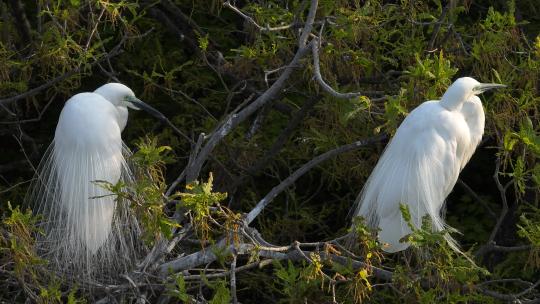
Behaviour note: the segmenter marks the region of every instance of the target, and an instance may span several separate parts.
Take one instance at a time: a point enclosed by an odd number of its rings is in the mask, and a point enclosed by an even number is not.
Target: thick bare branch
[[[286,82],[292,73],[295,67],[299,65],[300,60],[308,53],[311,46],[309,45],[299,49],[289,65],[284,71],[273,85],[254,101],[245,108],[239,112],[231,114],[227,119],[216,131],[211,134],[209,139],[200,152],[193,164],[194,176],[198,176],[202,166],[219,142],[233,130],[237,126],[265,104],[276,97],[280,93]]]
[[[296,52],[294,57],[277,80],[272,85],[269,89],[268,89],[254,101],[239,112],[233,112],[222,125],[218,127],[216,131],[209,135],[208,141],[203,147],[194,162],[192,168],[193,168],[194,176],[198,176],[199,172],[213,150],[222,139],[230,133],[233,129],[267,103],[277,97],[283,88],[295,68],[300,66],[300,60],[305,57],[311,48],[314,40],[307,44],[302,43],[300,48]],[[301,33],[310,33],[312,28],[317,8],[317,0],[312,0],[312,4],[308,13],[308,17]],[[187,180],[189,183],[191,180]]]
[[[475,256],[480,257],[488,253],[493,251],[507,253],[513,252],[524,251],[532,249],[532,245],[509,246],[502,246],[498,245],[494,242],[490,242],[490,243],[484,245],[480,247],[478,251],[476,252]]]
[[[302,30],[301,35],[299,39],[299,46],[300,48],[304,47],[307,43],[308,37],[310,36],[313,26],[313,22],[314,24],[318,4],[318,0],[311,0],[311,3],[310,7],[306,21],[304,28]]]
[[[297,261],[304,260],[305,256],[309,256],[311,252],[303,250],[299,252],[292,246],[282,246],[283,251],[273,250],[259,250],[260,248],[252,244],[243,243],[238,245],[230,245],[226,246],[223,240],[216,245],[217,248],[231,252],[235,250],[238,255],[247,255],[256,251],[259,257],[262,257],[277,260],[290,260]],[[192,254],[166,263],[160,266],[160,271],[162,275],[166,275],[169,271],[178,272],[185,270],[194,268],[200,265],[207,264],[215,261],[217,258],[212,250],[207,249]],[[375,267],[359,261],[356,261],[340,256],[320,251],[316,252],[324,259],[344,265],[351,265],[354,269],[365,268],[370,269],[375,277],[387,281],[391,281],[392,277],[392,272]]]

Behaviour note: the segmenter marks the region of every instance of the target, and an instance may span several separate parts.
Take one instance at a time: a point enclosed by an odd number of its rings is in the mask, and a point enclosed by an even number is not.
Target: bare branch
[[[92,4],[91,6],[90,2],[88,6],[91,11],[91,15],[90,13],[91,18],[94,23],[94,25],[90,33],[86,43],[83,49],[86,52],[90,46],[90,44],[94,35],[96,32],[99,24],[106,10],[106,8],[104,7],[102,8],[100,13],[96,20],[94,20],[94,14],[92,11]]]
[[[196,158],[199,153],[202,144],[205,137],[205,133],[201,133],[195,145],[193,145],[192,151],[189,157],[188,163],[185,170],[186,170],[186,179],[189,181],[195,180],[199,174],[193,169],[193,165]]]
[[[312,48],[313,64],[314,74],[315,78],[324,91],[337,98],[345,99],[349,99],[365,95],[370,95],[374,93],[379,93],[377,92],[369,92],[363,93],[359,92],[343,93],[338,92],[325,82],[321,74],[320,67],[319,50],[319,46],[318,39],[313,39],[314,43],[311,44]],[[380,98],[376,98],[370,99],[375,102],[378,101],[386,100],[386,97],[382,97]]]
[[[209,140],[201,151],[193,165],[195,178],[198,175],[204,163],[217,144],[237,126],[256,111],[278,95],[295,67],[299,66],[297,62],[306,55],[309,50],[308,45],[306,47],[298,50],[290,65],[286,68],[284,72],[273,85],[248,106],[239,112],[233,111],[224,122],[213,131],[209,136]],[[192,180],[186,180],[189,182]]]
[[[501,293],[486,289],[479,287],[477,288],[480,292],[484,294],[500,300],[509,301],[519,301],[516,303],[532,303],[534,302],[526,301],[520,301],[520,298],[530,293],[535,290],[539,285],[540,287],[540,280],[539,280],[531,286],[521,292],[514,294],[501,294]]]
[[[254,245],[244,243],[237,245],[225,245],[224,239],[215,246],[220,250],[225,250],[231,252],[234,250],[240,255],[247,255],[253,252],[257,253],[259,257],[269,258],[276,260],[289,260],[298,261],[303,260],[312,252],[300,250],[300,252],[292,246],[282,246],[283,252],[276,250],[262,250]],[[178,272],[183,270],[195,268],[199,265],[207,264],[215,261],[217,258],[212,250],[207,249],[189,255],[160,265],[160,273],[165,276],[169,271]],[[345,257],[318,251],[317,253],[324,259],[344,265],[351,265],[354,269],[367,268],[378,278],[387,281],[391,281],[392,277],[392,272],[375,267],[359,261],[355,261]]]
[[[186,281],[206,279],[227,277],[231,275],[231,271],[225,271],[221,273],[217,273],[202,275],[187,275],[183,277]],[[265,259],[260,261],[241,266],[235,268],[235,273],[237,273],[255,268],[262,268],[268,265],[272,264],[273,259]]]
[[[254,26],[260,31],[263,32],[279,31],[288,29],[292,28],[295,24],[293,23],[286,25],[274,27],[270,27],[268,24],[266,27],[261,26],[251,17],[245,14],[239,9],[233,5],[228,1],[227,1],[223,3],[223,6],[228,8],[230,9]]]
[[[524,251],[532,249],[532,245],[509,246],[502,246],[498,245],[493,241],[492,241],[480,247],[478,251],[476,252],[475,256],[480,257],[490,252],[494,251],[506,253],[522,251]]]
[[[318,4],[318,0],[311,0],[311,4],[310,7],[306,21],[304,28],[302,30],[301,35],[299,39],[299,46],[300,48],[304,47],[307,43],[308,37],[310,36],[313,25],[315,18]]]
[[[10,121],[0,121],[0,124],[20,124],[34,122],[40,121],[42,119],[43,115],[47,110],[54,100],[58,94],[54,93],[49,100],[45,105],[39,112],[37,117],[22,120]]]
[[[230,271],[230,288],[232,296],[232,302],[233,304],[237,304],[238,302],[236,290],[236,269],[237,257],[236,253],[233,253],[233,260],[231,264]]]
[[[499,179],[499,173],[501,162],[500,156],[496,159],[496,164],[493,176],[495,182],[498,190],[499,190],[502,203],[502,209],[496,224],[493,229],[490,235],[488,242],[489,243],[493,242],[497,234],[508,211],[508,204],[506,196],[506,188],[502,186],[502,185]]]
[[[299,49],[289,65],[280,76],[276,82],[267,90],[254,101],[245,108],[239,112],[231,114],[227,119],[216,131],[211,134],[209,139],[200,152],[193,164],[194,176],[198,176],[202,166],[210,154],[220,141],[226,136],[238,125],[246,119],[262,106],[274,98],[278,95],[293,71],[294,67],[299,66],[299,62],[308,52],[311,46],[307,46]]]
[[[152,86],[153,85],[161,89],[166,91],[172,95],[174,94],[178,94],[182,96],[184,98],[192,102],[198,106],[211,118],[217,122],[217,118],[202,104],[181,90],[168,88],[159,84],[155,82],[152,82]]]
[[[2,99],[0,99],[0,104],[3,106],[7,105],[13,102],[33,96],[63,80],[73,75],[77,74],[80,70],[82,66],[78,66],[70,71],[51,80],[37,87],[18,95]],[[93,63],[92,65],[105,60],[104,56]],[[109,53],[110,56],[113,56],[113,53]]]
[[[263,124],[269,112],[271,107],[271,103],[267,103],[259,110],[257,114],[245,136],[245,140],[249,141],[254,137]]]
[[[445,19],[448,12],[450,8],[450,1],[443,9],[441,15],[438,20],[439,21],[435,23],[435,28],[434,28],[432,36],[428,44],[428,51],[434,51],[434,47],[435,41],[440,30],[442,22]]]
[[[500,157],[497,157],[493,178],[498,190],[499,190],[502,204],[502,209],[500,213],[496,223],[492,230],[489,238],[485,245],[481,246],[474,256],[480,257],[486,253],[495,250],[495,238],[500,229],[509,209],[507,200],[506,196],[506,192],[511,182],[510,182],[505,186],[502,185],[499,178],[499,173],[501,162]],[[498,246],[501,248],[503,246]],[[503,249],[499,251],[504,251]]]
[[[254,165],[250,167],[246,170],[249,175],[254,175],[265,167],[276,154],[280,151],[287,140],[302,121],[303,119],[318,101],[322,98],[320,95],[316,95],[309,98],[302,106],[292,117],[289,122],[272,145],[266,152]],[[234,188],[241,184],[244,178],[239,178],[234,184],[231,188]]]
[[[269,192],[248,214],[245,219],[246,224],[251,223],[273,199],[285,189],[293,183],[300,177],[314,167],[326,160],[340,154],[361,148],[373,143],[378,142],[386,138],[386,135],[381,135],[363,140],[357,141],[353,143],[339,147],[333,150],[331,150],[316,157],[297,170]]]

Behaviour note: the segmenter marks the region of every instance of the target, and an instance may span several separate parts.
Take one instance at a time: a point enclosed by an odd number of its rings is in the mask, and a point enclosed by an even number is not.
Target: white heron
[[[44,235],[38,238],[38,249],[47,259],[53,268],[59,272],[92,279],[117,274],[134,263],[137,250],[139,227],[126,202],[118,199],[95,181],[104,181],[114,184],[119,182],[130,183],[134,178],[126,160],[130,154],[129,149],[122,142],[121,133],[127,124],[128,116],[128,108],[145,110],[158,117],[162,116],[159,112],[137,99],[131,89],[121,83],[107,83],[91,93],[79,93],[70,98],[65,104],[60,115],[53,140],[41,161],[33,183],[30,188],[26,200],[42,218],[41,225]]]
[[[399,240],[412,232],[400,213],[399,203],[407,205],[411,215],[412,224],[419,228],[425,215],[429,215],[432,221],[432,228],[436,231],[440,231],[447,227],[441,216],[441,209],[446,198],[457,181],[459,173],[470,159],[481,140],[484,131],[485,117],[481,101],[476,95],[491,89],[505,87],[501,84],[481,83],[470,77],[464,77],[458,79],[449,87],[440,100],[426,101],[413,110],[404,120],[389,143],[357,199],[355,215],[366,218],[368,225],[379,228],[378,238],[386,252],[397,252],[408,248],[410,244]],[[453,238],[447,234],[445,238],[454,250],[459,251],[459,247]]]

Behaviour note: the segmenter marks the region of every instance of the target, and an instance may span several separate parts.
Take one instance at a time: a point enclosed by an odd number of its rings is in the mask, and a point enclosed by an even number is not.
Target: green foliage
[[[424,94],[424,100],[437,100],[451,83],[454,76],[458,70],[458,68],[452,67],[451,61],[444,57],[442,50],[438,56],[428,57],[424,59],[421,59],[419,54],[415,54],[416,64],[407,69],[406,73],[410,78],[414,80],[414,86],[422,85],[426,85],[426,90]],[[409,86],[409,91],[413,91],[413,87]]]
[[[540,137],[539,132],[535,130],[530,117],[525,117],[519,127],[519,132],[508,132],[505,134],[503,143],[505,150],[511,152],[524,147],[531,153],[530,158],[537,161],[540,157]],[[525,161],[525,157],[522,155],[517,157],[511,164],[512,172],[506,173],[505,175],[512,177],[518,194],[523,195],[525,192],[530,179],[533,181],[537,189],[540,189],[540,183],[538,183],[540,175],[539,171],[540,168],[536,162],[533,166],[528,167]]]
[[[372,286],[368,278],[369,275],[367,270],[366,269],[362,269],[357,272],[354,281],[353,279],[354,285],[354,298],[357,303],[362,303],[362,300],[367,297],[368,293],[372,291]]]
[[[223,200],[227,197],[227,193],[213,192],[213,176],[211,172],[209,175],[208,181],[200,183],[197,181],[186,185],[186,192],[178,194],[182,201],[184,207],[186,207],[190,212],[192,216],[192,222],[199,236],[203,240],[207,240],[210,236],[209,234],[211,229],[209,221],[210,221],[211,207],[219,205],[219,202]]]
[[[0,227],[0,263],[4,266],[4,270],[11,272],[14,277],[28,289],[35,289],[36,292],[34,300],[38,303],[48,304],[65,303],[73,304],[86,303],[85,299],[78,299],[76,295],[78,290],[75,286],[69,290],[64,294],[62,288],[62,281],[53,274],[46,271],[46,267],[47,261],[37,255],[35,237],[39,234],[44,233],[36,226],[39,221],[39,217],[33,215],[31,210],[21,211],[19,206],[13,208],[8,201],[9,215],[4,218]]]
[[[208,47],[209,44],[208,35],[204,36],[200,36],[198,39],[199,47],[202,51],[206,51]]]
[[[485,300],[485,296],[480,294],[473,290],[466,293],[454,289],[454,286],[462,286],[468,284],[474,284],[490,274],[487,270],[476,265],[467,253],[457,252],[452,249],[445,240],[445,235],[451,232],[449,230],[433,231],[431,225],[431,219],[427,216],[422,219],[422,228],[416,228],[412,221],[408,205],[401,204],[400,208],[403,218],[407,223],[412,232],[402,240],[409,242],[415,251],[416,263],[398,267],[393,278],[414,300],[423,303],[429,303],[435,299],[443,298],[450,302],[463,302]],[[429,289],[424,288],[429,284]]]
[[[145,140],[141,140],[137,145],[137,151],[132,157],[133,161],[138,165],[149,170],[154,169],[165,164],[173,161],[173,158],[168,154],[172,149],[168,146],[158,146],[156,138],[146,138]],[[154,174],[158,174],[158,172],[153,172]]]
[[[53,281],[53,282],[46,287],[47,288],[42,287],[40,290],[39,296],[38,303],[47,304],[58,304],[62,303],[62,293],[60,289],[60,282],[56,281],[57,282]]]
[[[539,215],[538,209],[534,209],[535,212],[531,212],[529,216],[533,218],[528,218],[526,214],[522,214],[520,218],[521,224],[517,226],[519,227],[518,235],[529,240],[535,247],[540,247],[540,227],[539,223],[540,223],[538,215]]]
[[[385,104],[385,111],[384,115],[386,119],[386,121],[384,125],[389,131],[394,132],[397,128],[401,117],[407,114],[406,108],[401,104],[404,100],[405,95],[407,90],[401,90],[397,96],[390,96]],[[379,132],[382,126],[378,126],[376,130]]]
[[[171,161],[171,157],[167,155],[171,148],[167,146],[157,146],[157,138],[147,138],[137,144],[138,150],[131,158],[136,165],[137,171],[135,184],[130,186],[134,191],[133,195],[129,190],[119,194],[132,201],[131,205],[142,224],[144,228],[144,239],[147,243],[152,244],[162,235],[169,239],[172,235],[172,228],[180,226],[177,222],[169,218],[164,212],[164,202],[163,193],[165,192],[166,186],[163,170],[165,163]]]
[[[540,157],[540,135],[538,135],[538,131],[535,131],[533,124],[530,117],[525,117],[523,121],[520,125],[519,133],[512,133],[513,137],[518,139],[531,151],[538,157]],[[513,145],[510,148],[511,151],[511,148]]]
[[[517,233],[520,237],[525,239],[532,245],[527,262],[527,266],[533,269],[531,270],[536,270],[540,268],[540,210],[533,206],[528,206],[525,211],[520,217],[520,221],[518,225],[517,224],[518,229]]]
[[[67,304],[85,304],[88,302],[84,299],[80,299],[76,297],[77,290],[76,288],[72,288],[69,292],[67,298]]]
[[[189,303],[189,302],[191,298],[188,294],[186,290],[186,284],[183,275],[179,274],[178,273],[175,277],[175,284],[168,285],[167,288],[167,294],[173,298],[182,302],[183,303]]]
[[[363,112],[369,109],[371,103],[369,99],[365,96],[360,96],[360,97],[346,101],[345,108],[341,117],[341,123],[346,126],[349,121],[362,116]]]
[[[360,253],[360,255],[364,257],[364,261],[369,265],[375,264],[376,265],[382,261],[383,257],[381,250],[381,245],[376,237],[377,232],[367,226],[364,218],[360,217],[355,217],[353,220],[353,226],[352,231],[355,237],[354,242],[355,245],[358,245],[358,250]]]
[[[211,304],[229,304],[231,301],[231,296],[230,291],[227,287],[226,281],[222,280],[218,280],[209,286],[214,290],[214,294],[212,298],[209,302]]]
[[[31,210],[21,211],[19,206],[13,208],[8,201],[9,216],[3,219],[2,223],[4,228],[8,234],[0,233],[0,248],[2,252],[2,264],[10,262],[12,265],[14,273],[20,280],[29,280],[33,281],[38,279],[37,266],[45,264],[45,261],[38,256],[35,249],[35,242],[34,238],[35,234],[41,232],[36,226],[38,218],[34,217]]]
[[[248,280],[238,280],[239,302],[274,301],[297,303],[331,301],[329,277],[340,282],[335,286],[337,302],[411,303],[456,302],[490,303],[491,299],[461,287],[474,285],[484,279],[519,278],[533,280],[538,264],[538,193],[540,185],[540,118],[538,88],[540,73],[540,23],[536,0],[504,1],[406,1],[338,1],[320,1],[313,33],[321,38],[320,62],[323,79],[340,92],[361,91],[368,95],[349,100],[339,100],[323,92],[313,79],[310,56],[303,59],[276,100],[259,115],[261,123],[253,136],[246,136],[253,124],[252,117],[240,125],[216,147],[200,176],[210,176],[206,182],[188,184],[183,192],[165,198],[163,194],[172,180],[186,167],[192,144],[141,112],[131,111],[129,123],[122,135],[127,145],[138,150],[132,157],[138,181],[133,185],[99,183],[122,199],[129,200],[143,227],[145,241],[151,245],[161,236],[169,237],[176,224],[163,209],[173,204],[189,217],[202,244],[219,256],[218,266],[226,266],[232,254],[228,250],[218,251],[211,245],[216,236],[226,236],[230,242],[239,242],[238,229],[242,213],[251,209],[267,192],[316,155],[382,131],[393,134],[406,115],[425,100],[438,99],[455,77],[472,76],[481,81],[505,83],[509,88],[481,96],[487,117],[484,142],[461,176],[498,216],[501,206],[492,179],[494,157],[502,162],[498,174],[503,184],[512,182],[506,194],[510,210],[496,242],[532,244],[533,251],[487,255],[481,262],[494,267],[491,276],[471,264],[463,255],[456,254],[445,244],[444,235],[450,231],[432,232],[428,222],[406,238],[425,259],[383,254],[374,233],[361,219],[355,219],[355,255],[369,265],[396,270],[392,287],[375,277],[369,268],[333,263],[316,254],[303,262],[282,262],[271,270],[249,270]],[[4,105],[17,116],[3,114],[1,157],[3,161],[0,197],[5,215],[0,236],[2,269],[27,281],[40,276],[43,261],[34,254],[32,234],[39,233],[29,212],[7,206],[6,201],[21,201],[27,184],[33,171],[26,163],[37,163],[45,147],[49,145],[62,103],[77,92],[90,91],[114,77],[133,88],[137,95],[160,110],[180,129],[193,138],[214,131],[220,120],[241,104],[245,106],[275,82],[298,48],[297,38],[310,4],[305,1],[230,1],[262,27],[261,31],[218,1],[44,1],[23,1],[30,26],[30,42],[24,38],[23,27],[10,3],[0,3],[0,94],[2,99],[28,91],[79,67],[80,71],[29,98]],[[336,157],[313,169],[273,201],[253,224],[266,239],[277,244],[337,238],[351,227],[346,214],[383,150],[383,143]],[[448,199],[447,219],[464,235],[455,235],[464,248],[473,250],[487,241],[495,222],[477,200],[457,187]],[[269,150],[310,96],[321,96],[313,108],[285,140],[282,148],[257,172],[249,171]],[[188,302],[201,289],[180,277],[167,287],[174,300]],[[225,281],[208,285],[216,302],[228,302],[231,297]],[[56,302],[60,288],[51,283],[34,288],[35,294]],[[103,57],[127,36],[122,53],[92,65],[95,60]],[[75,300],[75,291],[63,292],[59,301]],[[338,255],[346,253],[342,248],[332,246],[322,250]],[[515,294],[522,290],[519,286],[505,286],[501,291]],[[0,292],[0,300],[11,302],[11,290]],[[165,3],[173,3],[183,15],[167,8]],[[137,139],[150,131],[155,134],[151,139]],[[230,210],[219,204],[229,196]],[[264,29],[288,25],[288,29],[273,31]],[[257,249],[251,252],[250,262],[257,261]],[[447,5],[446,17],[438,21]]]
[[[296,267],[291,261],[287,261],[285,266],[276,260],[273,264],[275,269],[274,272],[278,280],[274,283],[278,284],[280,292],[286,297],[280,302],[285,303],[303,303],[306,296],[312,291],[318,287],[318,281],[313,279],[313,277],[308,273],[312,272],[313,268],[310,269],[305,267],[307,265],[303,264],[304,267]]]

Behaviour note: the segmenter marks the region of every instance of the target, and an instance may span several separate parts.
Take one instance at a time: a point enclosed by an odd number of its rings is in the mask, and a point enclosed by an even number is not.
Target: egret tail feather
[[[140,249],[138,238],[140,231],[137,222],[125,200],[120,200],[96,181],[107,181],[114,184],[120,181],[126,184],[133,183],[133,175],[125,159],[129,154],[129,150],[124,146],[116,147],[120,151],[109,151],[115,153],[101,153],[75,147],[59,149],[54,140],[44,155],[37,171],[36,176],[25,199],[28,205],[33,207],[34,212],[42,217],[40,224],[43,234],[37,236],[38,252],[44,256],[53,270],[69,276],[77,276],[84,280],[104,282],[124,272],[132,266]]]

